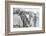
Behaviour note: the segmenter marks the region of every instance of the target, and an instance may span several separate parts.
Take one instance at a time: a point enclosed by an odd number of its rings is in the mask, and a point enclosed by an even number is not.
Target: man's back
[[[13,17],[13,24],[15,25],[19,25],[21,28],[23,25],[23,24],[19,15],[15,14]]]

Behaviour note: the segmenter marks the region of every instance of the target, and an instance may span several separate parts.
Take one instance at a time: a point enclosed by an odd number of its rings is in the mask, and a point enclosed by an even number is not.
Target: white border
[[[35,6],[29,5],[31,6],[25,5],[10,5],[10,30],[11,32],[22,31],[33,31],[38,30],[42,30],[42,6]],[[39,15],[40,24],[39,22],[39,27],[34,27],[22,28],[13,28],[13,8],[30,8],[35,9],[36,7],[36,9],[39,8],[38,12],[39,10],[39,14],[40,16]],[[32,9],[32,11],[33,11],[33,10]],[[36,10],[34,10],[34,11],[35,11]]]

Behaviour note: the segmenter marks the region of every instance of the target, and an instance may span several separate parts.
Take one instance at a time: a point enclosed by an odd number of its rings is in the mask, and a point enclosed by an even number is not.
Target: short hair
[[[23,11],[20,11],[19,15],[22,15],[23,13]]]
[[[20,11],[20,9],[17,9],[16,12],[17,15]]]

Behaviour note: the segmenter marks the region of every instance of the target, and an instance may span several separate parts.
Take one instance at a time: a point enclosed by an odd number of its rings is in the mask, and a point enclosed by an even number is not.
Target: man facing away
[[[23,27],[23,24],[21,19],[19,15],[20,11],[20,9],[17,9],[16,12],[17,13],[13,15],[13,27],[15,28],[19,27],[17,28],[22,27]]]

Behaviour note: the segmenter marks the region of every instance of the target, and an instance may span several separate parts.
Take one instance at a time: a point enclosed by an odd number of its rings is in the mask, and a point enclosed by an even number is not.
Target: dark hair
[[[17,15],[20,11],[20,9],[17,9],[16,12]]]
[[[22,15],[23,13],[23,11],[20,11],[19,15]]]

